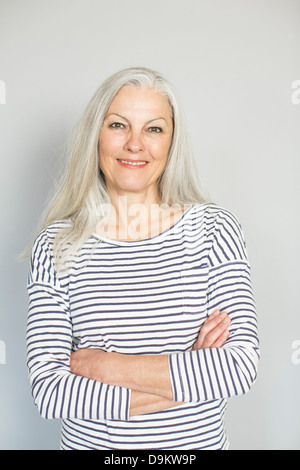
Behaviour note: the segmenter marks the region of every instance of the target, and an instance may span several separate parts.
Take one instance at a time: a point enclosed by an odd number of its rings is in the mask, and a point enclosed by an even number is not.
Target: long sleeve
[[[99,420],[129,420],[130,390],[123,388],[110,386],[82,377],[72,374],[70,370],[70,355],[72,351],[72,323],[69,308],[68,293],[67,286],[63,278],[59,279],[55,271],[51,247],[45,229],[37,239],[33,248],[28,284],[29,306],[27,330],[27,359],[32,395],[42,417],[47,419],[58,418],[67,418]]]
[[[217,308],[228,313],[231,319],[230,330],[230,336],[223,347],[184,352],[171,354],[169,358],[169,364],[174,400],[188,402],[200,402],[240,395],[247,392],[256,380],[259,355],[259,348],[256,312],[250,277],[250,268],[248,263],[243,235],[239,224],[235,217],[228,211],[221,210],[216,214],[211,245],[208,256],[208,268],[209,276],[207,296],[208,308],[208,316]]]

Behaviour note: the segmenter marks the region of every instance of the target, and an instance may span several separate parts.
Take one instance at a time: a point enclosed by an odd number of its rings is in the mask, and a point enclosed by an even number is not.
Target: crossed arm
[[[81,349],[71,354],[70,367],[72,373],[107,384],[131,389],[130,416],[137,415],[159,411],[179,405],[181,403],[173,401],[173,394],[169,370],[168,355],[126,355],[115,353],[105,352],[99,349]],[[229,335],[229,329],[230,319],[226,312],[215,310],[202,325],[197,339],[193,346],[193,350],[208,348],[220,348],[226,341]]]

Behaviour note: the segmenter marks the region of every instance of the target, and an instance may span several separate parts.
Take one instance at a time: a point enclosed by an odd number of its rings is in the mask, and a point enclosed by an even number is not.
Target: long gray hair
[[[42,224],[41,230],[53,222],[63,220],[69,222],[64,229],[59,232],[54,244],[54,252],[57,262],[57,266],[63,264],[67,257],[75,253],[92,234],[100,220],[107,215],[102,208],[107,207],[110,202],[104,178],[99,166],[99,137],[106,114],[117,92],[124,86],[148,87],[162,93],[169,100],[174,124],[172,140],[166,166],[158,182],[158,187],[161,203],[170,205],[175,204],[189,204],[205,202],[196,178],[196,173],[182,112],[171,85],[160,73],[146,68],[128,68],[112,75],[101,85],[92,98],[75,129],[75,133],[69,157],[67,168],[50,203]]]

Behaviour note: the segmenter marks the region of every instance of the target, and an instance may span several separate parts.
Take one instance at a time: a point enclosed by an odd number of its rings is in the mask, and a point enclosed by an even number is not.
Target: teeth
[[[119,161],[126,164],[135,165],[144,165],[148,162],[132,162],[131,160],[131,162],[124,160],[119,159]]]

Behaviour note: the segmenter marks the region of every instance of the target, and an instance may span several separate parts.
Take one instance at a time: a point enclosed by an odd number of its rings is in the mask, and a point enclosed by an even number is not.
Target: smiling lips
[[[140,161],[133,160],[129,160],[117,159],[118,163],[123,166],[129,168],[135,169],[142,168],[146,166],[148,162],[139,160]]]

